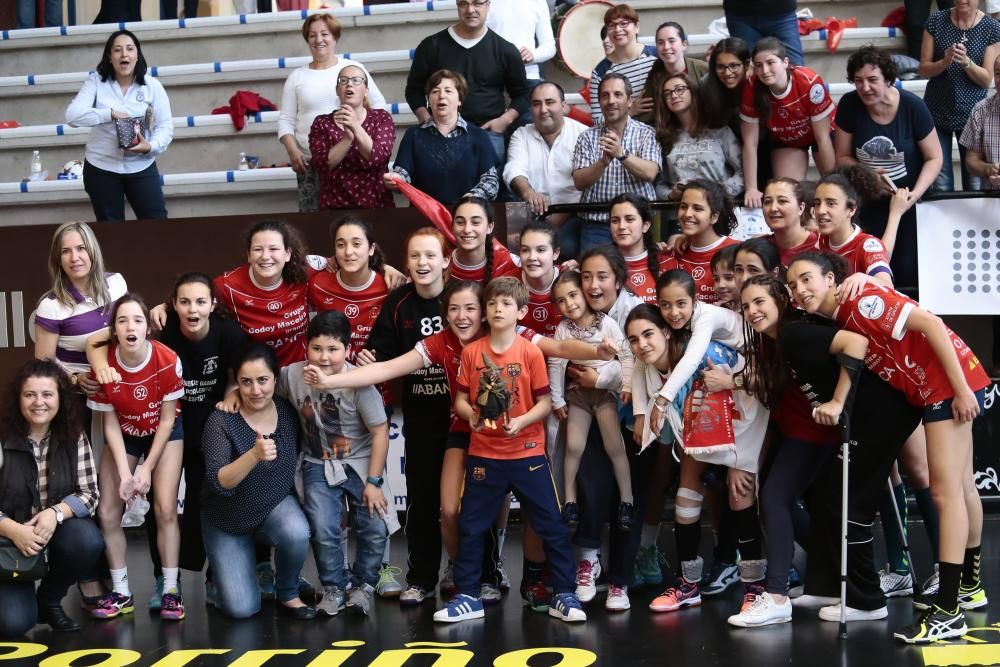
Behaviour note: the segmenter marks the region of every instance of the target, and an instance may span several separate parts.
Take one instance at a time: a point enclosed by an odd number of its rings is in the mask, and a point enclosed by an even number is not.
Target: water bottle
[[[30,174],[29,181],[38,181],[42,180],[42,165],[39,150],[34,150],[32,154],[30,169]]]
[[[245,171],[249,170],[249,164],[247,160],[245,152],[241,152],[240,155],[239,168],[238,166],[239,171]]]

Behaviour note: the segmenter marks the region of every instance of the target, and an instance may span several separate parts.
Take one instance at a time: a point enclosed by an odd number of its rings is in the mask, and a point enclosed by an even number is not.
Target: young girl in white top
[[[552,357],[548,363],[550,386],[554,412],[560,420],[566,421],[565,486],[564,520],[571,526],[579,524],[579,512],[576,500],[576,477],[592,421],[592,416],[596,417],[605,449],[612,464],[620,498],[617,520],[622,530],[628,530],[632,525],[633,503],[629,465],[618,421],[617,403],[621,390],[609,389],[586,388],[572,383],[564,389],[565,372],[569,361]],[[617,321],[604,313],[590,309],[583,295],[580,275],[576,270],[560,274],[553,285],[553,297],[564,317],[555,331],[556,340],[578,339],[596,345],[609,336],[618,343],[619,348],[624,348],[624,337]],[[600,372],[606,366],[621,376],[621,361],[604,361],[578,362],[582,365],[592,366]],[[626,363],[632,364],[629,356]]]

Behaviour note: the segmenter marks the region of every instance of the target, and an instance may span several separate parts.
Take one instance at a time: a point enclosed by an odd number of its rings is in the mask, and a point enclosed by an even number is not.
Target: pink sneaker
[[[185,618],[185,611],[182,598],[180,594],[175,590],[163,594],[160,615],[161,619],[168,620],[181,620]]]
[[[112,591],[102,596],[99,601],[96,607],[90,611],[92,617],[99,619],[111,619],[124,614],[130,614],[134,612],[134,603],[133,596],[124,596]]]
[[[671,612],[689,606],[697,606],[701,605],[700,586],[696,583],[691,583],[682,579],[674,586],[669,588],[650,602],[649,609],[655,612]]]

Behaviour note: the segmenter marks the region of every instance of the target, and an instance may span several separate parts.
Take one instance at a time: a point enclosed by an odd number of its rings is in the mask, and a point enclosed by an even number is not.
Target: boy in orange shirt
[[[552,576],[553,592],[549,615],[571,622],[587,620],[575,593],[574,566],[567,528],[561,517],[559,504],[545,452],[544,418],[552,411],[545,357],[537,347],[516,333],[516,323],[526,315],[529,296],[526,287],[515,278],[506,277],[493,280],[484,291],[484,313],[490,328],[490,335],[467,345],[463,350],[455,394],[455,411],[459,418],[468,421],[472,429],[459,524],[460,542],[453,576],[459,593],[433,616],[436,622],[456,622],[485,616],[479,595],[485,534],[493,523],[508,491],[513,491],[543,544]]]

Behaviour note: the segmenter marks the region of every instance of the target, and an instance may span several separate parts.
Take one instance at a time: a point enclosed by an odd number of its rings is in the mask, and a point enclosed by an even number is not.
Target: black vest
[[[33,516],[32,508],[39,505],[38,471],[31,445],[25,436],[13,435],[2,441],[3,462],[0,468],[0,511],[15,521],[23,523]],[[48,482],[48,506],[58,504],[65,497],[77,491],[77,469],[78,447],[75,441],[58,447],[50,443],[47,468]]]

